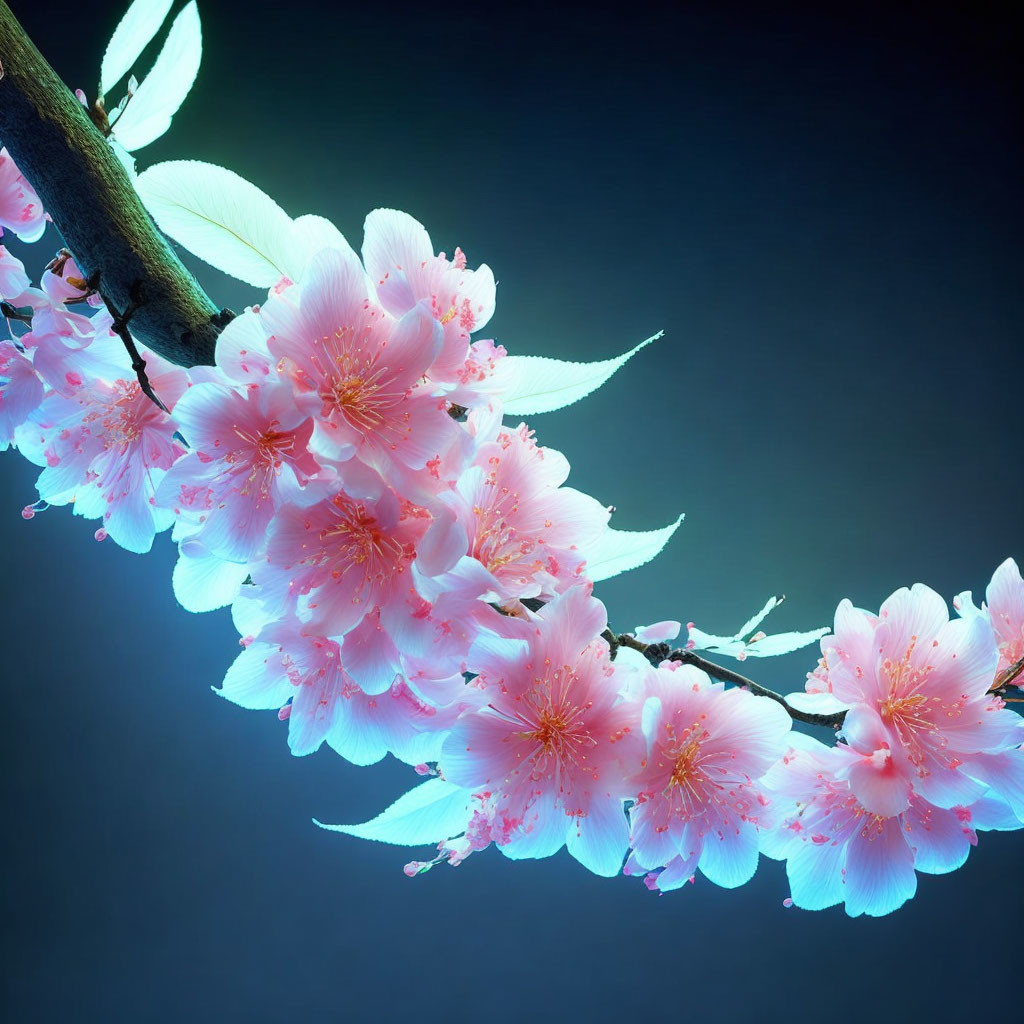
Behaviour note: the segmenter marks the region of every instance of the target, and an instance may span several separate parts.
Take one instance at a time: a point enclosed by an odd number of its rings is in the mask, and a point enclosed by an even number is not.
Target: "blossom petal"
[[[846,886],[846,912],[851,916],[866,914],[870,916],[883,916],[896,910],[915,894],[917,882],[914,867],[914,855],[903,834],[897,817],[874,823],[869,822],[851,838],[847,851],[845,880]]]
[[[786,859],[786,870],[794,905],[806,910],[822,910],[843,902],[845,896],[842,869],[842,864],[845,847],[840,842],[832,841],[819,845],[804,839],[798,843]]]
[[[756,871],[759,854],[757,828],[749,822],[736,820],[736,829],[725,829],[719,834],[712,833],[706,836],[698,864],[700,871],[713,883],[726,888],[734,888],[749,881]]]
[[[907,839],[914,851],[915,866],[918,871],[933,874],[943,874],[957,869],[966,861],[975,837],[973,832],[966,826],[956,811],[936,808],[920,800],[916,800],[903,817]]]
[[[601,797],[592,799],[585,816],[576,819],[576,827],[569,830],[566,844],[569,853],[587,869],[603,877],[613,877],[619,873],[629,845],[629,830],[621,798]]]

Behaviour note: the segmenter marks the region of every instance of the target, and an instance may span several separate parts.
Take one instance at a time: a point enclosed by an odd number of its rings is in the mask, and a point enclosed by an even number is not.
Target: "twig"
[[[830,714],[818,714],[799,711],[788,704],[783,696],[732,670],[711,662],[692,651],[681,649],[672,650],[667,643],[645,643],[628,633],[616,634],[609,628],[602,631],[601,636],[609,645],[611,659],[615,658],[619,648],[625,647],[643,654],[654,667],[667,660],[693,665],[717,680],[746,688],[757,695],[769,698],[780,704],[794,720],[809,724],[838,730],[842,726],[846,711]],[[546,602],[536,598],[521,600],[521,604],[533,612],[538,612]]]
[[[769,698],[780,704],[794,720],[811,725],[826,727],[836,730],[840,729],[845,719],[846,711],[826,714],[802,712],[790,706],[783,696],[731,670],[715,664],[691,651],[683,650],[675,650],[669,656],[669,660],[690,664],[704,671],[710,676],[721,681],[744,687],[757,695]]]
[[[821,726],[837,730],[842,726],[846,711],[829,714],[807,713],[794,708],[778,693],[730,669],[707,660],[693,651],[682,649],[670,650],[666,643],[647,644],[640,641],[630,634],[615,634],[607,630],[601,635],[609,643],[613,658],[619,647],[626,647],[639,652],[655,665],[667,660],[694,666],[716,680],[745,688],[756,695],[766,697],[781,705],[794,720],[810,725]]]
[[[16,320],[30,327],[32,323],[33,317],[32,313],[24,313],[6,301],[0,302],[0,313],[8,320]]]
[[[137,282],[132,289],[132,301],[123,313],[118,314],[104,295],[100,291],[99,295],[113,317],[111,328],[121,339],[132,360],[132,365],[143,393],[163,411],[169,414],[169,410],[159,398],[153,389],[146,370],[146,363],[139,352],[128,326],[129,320],[142,305],[142,296],[141,283]],[[91,287],[98,287],[98,274],[90,281]]]

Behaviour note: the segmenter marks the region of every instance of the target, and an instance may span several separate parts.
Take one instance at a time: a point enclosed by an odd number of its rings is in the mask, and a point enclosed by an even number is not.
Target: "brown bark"
[[[226,318],[174,253],[145,210],[123,165],[85,110],[31,42],[5,2],[0,0],[0,140],[35,190],[84,275],[101,291],[115,315],[131,309],[130,330],[137,341],[173,362],[186,366],[213,363],[216,338]]]

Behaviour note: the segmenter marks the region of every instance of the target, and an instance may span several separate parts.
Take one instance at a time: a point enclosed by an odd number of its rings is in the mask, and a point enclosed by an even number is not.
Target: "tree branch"
[[[829,714],[821,714],[802,712],[790,706],[783,696],[732,670],[716,664],[688,650],[680,649],[672,650],[667,643],[645,643],[636,639],[632,634],[615,634],[609,627],[600,635],[608,643],[613,660],[619,647],[626,647],[642,654],[655,666],[666,660],[674,661],[695,666],[716,680],[747,688],[754,694],[768,698],[780,704],[795,721],[838,730],[842,725],[846,715],[845,711]],[[530,611],[538,612],[546,602],[536,598],[527,598],[519,602]]]
[[[104,293],[120,309],[129,309],[140,285],[145,287],[145,301],[132,315],[132,332],[142,344],[171,361],[185,366],[213,363],[216,337],[230,315],[221,312],[179,260],[142,205],[125,168],[84,109],[31,42],[4,0],[0,0],[0,140],[32,185],[86,278],[101,274]]]
[[[643,654],[654,666],[665,660],[692,665],[716,680],[746,688],[756,695],[765,697],[779,703],[796,722],[839,730],[845,718],[846,711],[829,714],[822,714],[803,712],[791,707],[782,695],[734,671],[707,660],[693,651],[682,649],[670,650],[668,644],[645,644],[630,634],[614,634],[610,629],[601,634],[609,644],[613,657],[619,647],[627,647]]]

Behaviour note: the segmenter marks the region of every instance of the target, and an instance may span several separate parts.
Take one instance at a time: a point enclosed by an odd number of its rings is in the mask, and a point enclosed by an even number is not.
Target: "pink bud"
[[[21,512],[22,518],[29,521],[35,517],[36,511],[31,505],[26,505]]]
[[[425,866],[424,862],[415,861],[411,861],[404,866],[403,870],[406,876],[412,878],[419,874]]]
[[[94,537],[97,542],[101,542],[108,537],[108,532],[102,527],[97,529],[94,533]]]
[[[427,763],[421,763],[414,766],[414,770],[417,774],[422,776],[432,774],[432,771]]]
[[[782,902],[782,906],[788,909],[793,907],[794,905],[793,899],[787,896]]]

